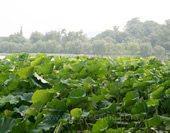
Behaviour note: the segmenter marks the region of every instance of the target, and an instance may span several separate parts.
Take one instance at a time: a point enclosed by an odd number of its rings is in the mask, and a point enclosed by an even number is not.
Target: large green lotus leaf
[[[123,97],[124,104],[127,106],[134,104],[139,97],[139,96],[138,92],[132,91],[131,91],[127,93],[125,97],[124,99]]]
[[[79,63],[75,63],[70,65],[69,64],[69,68],[74,72],[80,72],[82,69],[83,67],[84,66]]]
[[[34,68],[33,66],[29,66],[29,67],[22,68],[19,70],[17,72],[20,77],[27,78],[33,76]]]
[[[108,106],[104,108],[100,108],[99,112],[102,113],[109,111],[115,111],[117,106],[115,102],[113,100],[113,102],[108,105]]]
[[[50,102],[53,97],[53,93],[50,92],[46,90],[39,90],[35,91],[32,97],[32,102],[34,103],[39,101],[43,102],[41,103],[44,104],[44,105],[49,102]]]
[[[132,108],[132,112],[135,114],[139,114],[145,112],[147,113],[147,109],[148,111],[147,107],[146,102],[142,102],[140,101],[136,103],[134,108]]]
[[[29,106],[23,105],[22,105],[18,108],[14,108],[15,112],[19,113],[21,116],[25,116],[26,112],[29,108]]]
[[[29,93],[22,93],[21,95],[17,95],[19,96],[21,100],[26,101],[30,103],[32,103],[32,97],[33,93],[31,92]]]
[[[166,122],[170,122],[170,117],[166,116],[161,116],[163,115],[159,116],[162,121]]]
[[[60,111],[63,111],[67,109],[66,100],[61,100],[61,101],[57,99],[53,99],[52,101],[47,104],[47,107],[56,109]]]
[[[102,68],[101,70],[101,68],[94,73],[96,74],[98,78],[102,78],[106,76],[105,75],[109,72],[108,71],[106,68]]]
[[[79,77],[79,73],[75,73],[73,74],[72,74],[71,78],[74,79],[78,79]]]
[[[92,111],[86,112],[82,111],[81,117],[84,118],[89,116],[91,112]]]
[[[135,88],[135,87],[139,89],[143,89],[142,90],[145,88],[147,88],[145,87],[155,83],[155,79],[154,81],[152,77],[145,77],[141,80],[135,80],[137,81],[133,83],[133,87]]]
[[[103,118],[99,120],[93,125],[92,129],[92,133],[102,133],[103,131],[103,133],[107,130],[108,126],[108,121],[105,119]]]
[[[54,65],[53,63],[49,63],[47,64],[43,64],[45,65],[38,66],[35,68],[38,73],[47,74],[49,74],[53,71]]]
[[[163,83],[161,84],[164,86],[168,86],[166,87],[170,88],[170,78],[169,78]],[[168,75],[166,76],[168,77],[170,74]]]
[[[158,127],[161,123],[162,122],[160,117],[156,114],[151,118],[146,120],[145,121],[145,126],[148,127]]]
[[[149,70],[145,70],[144,73],[146,76],[150,76],[154,74]]]
[[[9,77],[10,73],[6,72],[7,73],[4,72],[2,73],[0,73],[0,86],[5,83],[5,81],[9,79]]]
[[[62,123],[67,123],[70,117],[70,114],[68,113],[64,113],[61,117],[59,121]]]
[[[99,69],[101,66],[101,64],[97,64],[93,63],[95,64],[86,65],[85,68],[86,68],[88,72],[94,72],[98,70],[99,70]]]
[[[73,80],[69,78],[70,79],[63,80],[65,79],[61,79],[60,82],[70,87],[81,87],[81,85],[78,80]]]
[[[71,116],[75,118],[79,118],[81,116],[82,112],[80,108],[75,108],[70,111]]]
[[[87,77],[83,79],[80,80],[84,83],[90,83],[91,84],[96,82],[92,79],[92,78],[88,76],[89,77]]]
[[[32,77],[30,77],[30,79],[33,83],[34,84],[40,88],[43,89],[50,89],[51,87],[51,85],[45,80],[41,78],[36,76],[37,77],[34,76]]]
[[[26,112],[26,114],[33,115],[33,116],[37,115],[37,112],[38,114],[44,105],[44,103],[40,101],[36,101],[38,102],[33,103],[30,107]]]
[[[3,71],[5,71],[11,69],[10,65],[3,65],[5,64],[1,65],[0,63],[0,72]]]
[[[87,96],[86,95],[85,91],[83,89],[79,88],[78,88],[76,89],[75,89],[70,92],[70,96],[73,98],[79,98]]]
[[[44,130],[42,129],[33,129],[29,132],[32,133],[44,133]]]
[[[162,104],[161,107],[161,108],[165,109],[169,111],[170,111],[170,105],[169,107],[170,101],[170,99],[165,100]]]
[[[90,101],[93,101],[97,103],[105,98],[104,97],[103,95],[96,95],[94,93],[92,97],[88,97],[89,102]]]
[[[18,78],[15,73],[11,73],[10,72],[9,77],[4,83],[6,86],[11,80],[15,80],[18,79]]]
[[[69,86],[72,82],[72,80],[70,79],[65,79],[67,80],[61,79],[60,82]]]
[[[170,97],[170,87],[168,90],[167,89],[165,93],[167,97]]]
[[[125,133],[125,130],[120,128],[114,129],[109,128],[106,133]]]
[[[70,100],[69,104],[72,105],[72,106],[82,102],[83,101],[88,101],[87,96],[86,98],[86,94],[84,90],[80,88],[79,88],[72,90],[70,93],[70,95],[68,99]]]
[[[59,93],[61,93],[59,94],[63,96],[68,94],[67,85],[60,83],[58,83],[54,85],[53,90]]]
[[[30,84],[28,80],[20,79],[19,80],[19,84],[18,86],[21,90],[21,88],[25,89],[24,88],[30,88]],[[27,89],[27,90],[28,90],[29,89]]]
[[[136,70],[138,71],[134,71],[128,75],[135,78],[136,77],[142,76],[144,74],[143,71],[139,70],[140,71]]]
[[[97,90],[96,94],[101,95],[108,96],[109,95],[110,96],[108,93],[109,90],[107,88],[103,87],[104,88],[97,89]]]
[[[4,117],[0,119],[0,133],[10,133],[12,129],[16,124],[17,126],[17,122],[13,119],[5,117]]]
[[[34,73],[34,77],[38,78],[36,79],[39,80],[43,83],[48,83],[48,81],[47,81],[40,76],[36,73]]]
[[[55,69],[58,69],[63,66],[63,63],[66,62],[64,61],[68,59],[57,59],[54,61],[55,67]]]
[[[151,94],[151,98],[158,99],[163,97],[164,95],[164,87],[160,87],[162,88],[159,88],[156,90]]]
[[[38,124],[38,129],[44,129],[46,131],[50,130],[50,128],[54,128],[55,126],[56,125],[57,125],[59,120],[58,116],[53,115],[49,114],[45,114],[44,116],[44,120]]]
[[[0,102],[1,104],[9,102],[11,104],[15,104],[19,103],[19,96],[14,96],[10,94],[11,95],[9,95],[5,97],[5,96],[0,99]]]
[[[133,84],[133,88],[138,88],[136,87],[142,88],[146,86],[148,84],[146,82],[138,81],[134,83]]]
[[[149,99],[147,102],[147,106],[150,107],[156,107],[157,108],[159,104],[159,100],[157,99]]]
[[[96,105],[94,104],[92,103],[94,102],[90,102],[88,103],[87,101],[86,106],[87,104],[86,111],[90,111],[94,109]]]
[[[79,74],[80,79],[81,78],[85,78],[88,74],[86,70],[87,69],[82,69]]]
[[[63,70],[67,72],[71,71],[69,66],[68,65],[64,65],[63,68]]]
[[[110,85],[110,93],[109,91],[110,95],[112,95],[116,97],[120,95],[120,86],[121,86],[120,82],[115,82],[111,84]],[[123,90],[123,89],[122,88],[122,90]]]
[[[39,57],[35,60],[31,62],[31,65],[34,66],[40,65],[45,57],[46,56],[41,56]]]
[[[26,129],[27,124],[26,126],[26,121],[24,120],[22,121],[20,120],[16,122],[19,123],[12,128],[12,132],[9,133],[25,133],[27,128]]]
[[[23,121],[19,123],[17,124],[19,125],[14,126],[11,133],[44,133],[43,129],[33,129],[35,128],[35,124],[27,121]]]
[[[20,80],[16,78],[14,79],[9,81],[8,84],[8,89],[11,90],[17,90],[18,88],[18,84],[19,86]]]

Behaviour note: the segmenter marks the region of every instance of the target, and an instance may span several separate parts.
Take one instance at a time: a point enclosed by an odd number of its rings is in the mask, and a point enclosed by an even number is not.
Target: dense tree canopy
[[[119,26],[113,26],[113,29],[104,31],[92,38],[88,38],[81,30],[76,32],[72,31],[69,32],[64,29],[60,31],[51,31],[44,34],[40,33],[41,32],[36,31],[31,34],[29,39],[27,39],[23,36],[23,32],[13,34],[8,37],[0,37],[0,48],[1,46],[0,53],[15,53],[19,52],[38,53],[36,52],[45,53],[56,53],[79,54],[84,54],[107,55],[134,55],[149,56],[153,55],[160,56],[170,55],[170,20],[166,20],[164,24],[159,24],[153,21],[147,21],[143,22],[138,18],[133,18],[127,22],[125,26],[123,31],[119,31]]]

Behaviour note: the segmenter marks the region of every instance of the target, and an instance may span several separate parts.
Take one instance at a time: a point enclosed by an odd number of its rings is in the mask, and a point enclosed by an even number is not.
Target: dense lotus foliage
[[[38,54],[36,56],[32,56],[25,53],[7,55],[5,58],[0,60],[0,133],[73,133],[124,133],[128,132],[137,133],[154,133],[160,131],[169,133],[170,129],[170,60],[162,61],[152,58],[145,59],[140,57],[108,58],[78,56],[74,58],[54,56],[49,56]]]

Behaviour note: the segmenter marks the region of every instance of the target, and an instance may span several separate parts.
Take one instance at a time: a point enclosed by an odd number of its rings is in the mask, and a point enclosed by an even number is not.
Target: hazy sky
[[[24,36],[29,37],[32,31],[39,31],[43,33],[53,30],[60,30],[64,28],[70,31],[77,31],[82,30],[86,33],[88,32],[103,31],[107,29],[112,29],[113,25],[118,25],[122,30],[125,25],[127,21],[135,17],[139,17],[141,21],[152,20],[157,22],[163,24],[165,20],[170,19],[170,0],[0,0],[0,36],[7,36],[14,33],[19,32],[21,25],[23,29]]]

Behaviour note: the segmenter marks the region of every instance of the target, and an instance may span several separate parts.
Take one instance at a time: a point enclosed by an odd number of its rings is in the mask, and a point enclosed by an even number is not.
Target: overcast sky
[[[90,32],[103,31],[107,29],[111,29],[115,25],[119,26],[122,30],[127,21],[135,17],[139,17],[141,21],[152,20],[157,22],[163,24],[165,20],[170,19],[170,10],[169,6],[170,4],[170,0],[0,0],[0,36],[7,36],[14,33],[19,32],[21,25],[23,28],[23,32],[24,36],[29,37],[32,31],[39,31],[43,33],[53,30],[60,30],[64,28],[70,31],[77,31],[82,30],[86,33]]]

